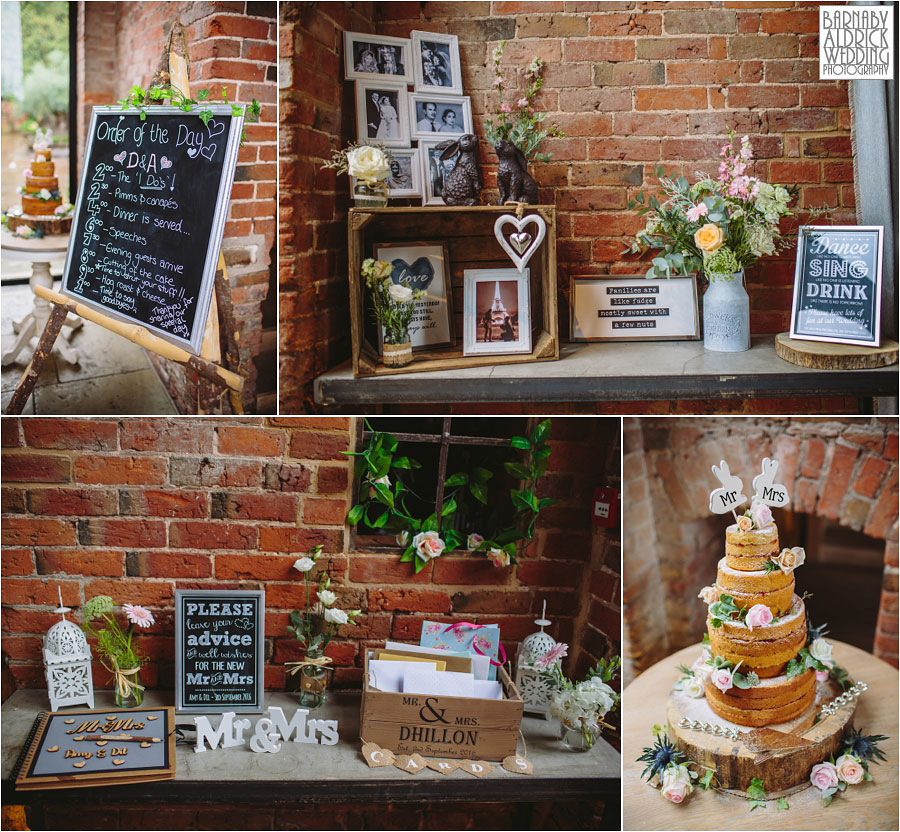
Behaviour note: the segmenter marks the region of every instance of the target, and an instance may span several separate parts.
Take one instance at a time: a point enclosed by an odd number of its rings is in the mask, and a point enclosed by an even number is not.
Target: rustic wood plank
[[[47,322],[38,342],[36,349],[23,374],[6,410],[6,415],[20,415],[23,411],[25,404],[32,393],[46,360],[49,355],[66,319],[68,311],[65,307],[54,303]]]

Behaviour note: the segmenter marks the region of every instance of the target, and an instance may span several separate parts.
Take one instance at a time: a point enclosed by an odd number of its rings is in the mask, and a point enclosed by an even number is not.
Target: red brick
[[[279,526],[262,525],[259,530],[259,550],[264,551],[287,552],[305,552],[314,546],[321,544],[325,547],[326,552],[342,550],[343,544],[343,532],[335,530],[309,529]]]
[[[5,447],[22,447],[24,443],[21,433],[21,419],[13,417],[3,419],[0,425],[0,446]]]
[[[298,588],[298,593],[302,592],[303,576],[292,567],[297,557],[284,555],[232,555],[218,554],[215,559],[215,576],[219,579],[235,579],[265,581],[284,581],[293,580],[297,582]]]
[[[218,428],[218,443],[219,453],[236,456],[271,457],[279,457],[283,454],[285,445],[285,437],[282,432],[266,430],[253,427],[240,426],[228,427],[223,426]]]
[[[171,606],[174,598],[172,583],[145,579],[137,580],[130,580],[126,579],[114,580],[99,579],[85,583],[84,592],[86,600],[98,595],[109,595],[117,607],[124,603],[137,604],[150,607]]]
[[[875,496],[882,481],[891,467],[890,463],[871,455],[866,458],[853,486],[853,490],[862,496],[871,498]]]
[[[704,109],[707,105],[706,88],[668,88],[641,88],[635,90],[635,110],[681,110]]]
[[[706,39],[697,37],[665,37],[661,38],[644,38],[638,41],[636,55],[638,60],[649,60],[692,59],[704,58],[708,57],[708,45]],[[674,105],[671,109],[678,109]]]
[[[898,434],[893,433],[886,436],[883,456],[887,460],[891,460],[896,461],[898,458]]]
[[[23,420],[23,430],[26,444],[34,448],[109,451],[117,451],[117,426],[115,422],[99,421],[92,419],[59,419],[36,418]]]
[[[763,32],[770,34],[786,33],[790,34],[801,33],[818,33],[818,9],[799,9],[797,10],[763,12],[761,16],[761,28]]]
[[[3,639],[3,651],[12,661],[21,661],[23,660],[34,661],[36,657],[41,655],[43,638],[35,636],[23,636],[5,635]]]
[[[349,577],[351,581],[358,583],[390,584],[395,583],[406,584],[413,583],[418,584],[431,582],[434,561],[429,562],[419,573],[415,574],[413,564],[408,562],[400,562],[399,555],[376,555],[356,553],[350,559]]]
[[[547,561],[540,560],[524,562],[517,567],[517,573],[520,581],[525,584],[544,587],[556,587],[575,586],[582,580],[584,572],[584,564],[563,564],[556,561]]]
[[[897,467],[894,466],[875,505],[870,513],[863,530],[865,534],[878,538],[885,538],[892,527],[896,524],[898,515],[898,476]]]
[[[5,547],[2,551],[2,557],[0,557],[0,570],[3,576],[12,575],[30,575],[34,573],[34,562],[31,548],[19,548]]]
[[[124,576],[124,551],[100,550],[93,550],[82,547],[70,550],[65,549],[37,548],[35,555],[38,574],[50,574],[63,573],[75,576],[97,576],[120,577]]]
[[[803,152],[805,156],[816,157],[850,157],[852,153],[850,136],[822,136],[803,139]]]
[[[219,14],[207,19],[204,24],[202,38],[228,36],[244,39],[260,40],[268,37],[269,25],[267,21],[248,17],[241,15],[226,15]]]
[[[810,439],[804,441],[805,452],[804,461],[800,472],[803,477],[818,478],[825,458],[826,446],[822,440],[818,439]]]
[[[3,478],[5,482],[52,482],[65,483],[71,481],[71,463],[69,457],[44,454],[5,452],[2,457]]]
[[[212,447],[213,427],[210,423],[201,420],[185,419],[127,419],[122,421],[120,440],[122,450],[151,451],[158,453],[194,453],[200,448],[208,448]]]
[[[108,518],[95,518],[79,521],[78,536],[80,545],[97,546],[159,548],[166,545],[166,528],[163,520]]]
[[[137,552],[128,552],[126,559],[126,569],[128,577],[187,578],[207,578],[212,576],[212,563],[210,554],[200,554],[165,552]]]
[[[46,634],[50,627],[59,621],[59,614],[49,611],[42,611],[10,607],[3,607],[2,625],[4,633],[36,633],[42,635]],[[43,675],[41,667],[41,681],[46,685]]]
[[[805,107],[836,107],[848,105],[848,89],[845,81],[817,84],[805,84],[800,89],[800,106]]]
[[[170,524],[169,531],[169,545],[175,548],[204,549],[256,549],[259,538],[259,530],[256,526],[224,522],[177,521]]]
[[[841,503],[848,486],[851,474],[860,451],[844,445],[835,445],[831,463],[817,507],[817,514],[833,519],[837,518]]]
[[[30,512],[41,515],[84,516],[114,515],[118,513],[118,494],[114,489],[82,488],[46,488],[42,489],[32,489],[27,492],[28,507]]]
[[[318,467],[316,479],[316,491],[320,494],[329,494],[342,493],[346,491],[348,486],[348,470],[344,467],[323,465]]]
[[[304,503],[303,522],[312,525],[344,525],[347,509],[347,502],[342,499],[319,499],[307,498]]]
[[[270,493],[258,494],[239,492],[214,492],[210,495],[211,503],[211,515],[213,519],[269,520],[284,522],[296,522],[298,509],[298,497],[293,494]]]
[[[202,491],[146,489],[120,489],[119,494],[120,513],[124,515],[132,515],[170,517],[208,517],[208,500],[207,493]]]
[[[532,609],[533,591],[525,588],[515,589],[472,588],[453,592],[451,597],[452,611],[457,614],[465,613],[467,615],[490,614],[502,613],[506,614],[527,613]]]
[[[566,40],[565,45],[565,61],[569,63],[587,61],[633,61],[635,57],[635,41],[624,39],[602,38],[591,37],[586,39]]]
[[[2,544],[18,546],[26,545],[30,546],[37,545],[76,545],[76,529],[74,521],[51,518],[44,518],[6,517],[2,524]]]
[[[508,567],[494,567],[485,556],[478,554],[461,557],[442,556],[434,561],[434,583],[452,585],[487,584],[500,586],[509,585],[512,580],[512,569]]]
[[[290,448],[288,455],[293,458],[304,459],[346,460],[346,458],[341,452],[349,449],[348,435],[344,433],[321,433],[310,431],[294,430],[291,435]]]
[[[802,183],[818,183],[820,179],[820,168],[818,162],[810,161],[804,161],[770,160],[769,165],[769,181],[775,182]]]
[[[166,481],[167,464],[164,459],[153,457],[119,456],[103,456],[81,455],[75,463],[75,481],[87,484],[161,485]]]
[[[3,582],[3,598],[4,604],[22,605],[41,605],[58,607],[59,603],[58,586],[62,591],[63,603],[70,607],[81,607],[81,588],[79,583],[75,581],[52,580],[36,578],[29,578],[7,577]]]
[[[450,609],[450,599],[448,593],[437,590],[425,590],[398,588],[387,588],[378,590],[369,590],[368,609],[372,611],[385,610],[391,611],[435,613],[448,613]]]

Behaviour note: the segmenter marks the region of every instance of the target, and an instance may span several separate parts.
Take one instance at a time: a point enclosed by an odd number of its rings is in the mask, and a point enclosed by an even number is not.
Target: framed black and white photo
[[[409,94],[410,135],[414,139],[426,139],[441,136],[450,138],[473,132],[473,123],[470,98],[466,96],[441,96],[424,93],[415,92]]]
[[[189,590],[175,589],[175,695],[177,712],[262,712],[264,703],[265,590]]]
[[[459,156],[458,152],[445,159],[441,159],[444,144],[453,139],[449,137],[441,139],[423,139],[418,142],[423,181],[422,205],[444,205],[443,194],[443,185],[445,177],[452,171]]]
[[[412,46],[412,56],[415,84],[415,91],[420,92],[438,92],[461,95],[463,91],[458,42],[457,36],[413,30],[411,34]]]
[[[392,149],[389,165],[391,172],[384,182],[388,189],[388,197],[395,198],[421,197],[423,193],[420,157],[417,149]],[[356,177],[350,176],[351,193],[355,194],[359,184]]]
[[[415,303],[415,313],[409,327],[412,350],[422,350],[445,345],[455,345],[456,340],[454,331],[450,279],[449,260],[445,244],[440,242],[419,242],[399,245],[375,245],[375,259],[391,262],[395,267],[390,277],[394,283],[403,283],[414,289],[423,289],[427,295]]]
[[[523,273],[512,269],[467,269],[464,273],[464,355],[526,353],[531,352],[530,285],[530,270],[526,268]]]
[[[642,275],[613,275],[594,277],[573,277],[570,308],[570,341],[627,341],[700,340],[700,332],[696,276],[649,279]]]
[[[407,39],[345,31],[344,38],[345,78],[349,80],[364,80],[379,76],[395,80],[411,83],[413,79],[411,59],[411,41]]]
[[[387,147],[410,148],[407,90],[406,83],[377,79],[370,81],[356,81],[356,98],[357,132],[359,141],[377,143]]]
[[[790,337],[794,339],[841,343],[875,347],[880,346],[880,329],[883,241],[884,228],[880,226],[801,226],[798,231],[798,240],[791,316]]]

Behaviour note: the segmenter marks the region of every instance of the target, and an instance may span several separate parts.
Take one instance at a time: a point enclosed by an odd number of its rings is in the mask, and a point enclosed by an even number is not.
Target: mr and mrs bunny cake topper
[[[721,485],[710,493],[709,509],[715,514],[727,514],[730,510],[737,520],[735,509],[749,500],[743,493],[743,481],[731,473],[728,463],[723,459],[718,466],[712,465],[712,472]],[[752,501],[758,501],[772,507],[782,507],[789,504],[790,500],[786,487],[774,482],[779,464],[778,461],[767,457],[763,459],[761,473],[754,477],[752,484],[755,491]]]

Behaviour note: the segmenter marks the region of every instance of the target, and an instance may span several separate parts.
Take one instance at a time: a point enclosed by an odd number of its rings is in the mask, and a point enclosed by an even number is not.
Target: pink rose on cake
[[[830,671],[823,671],[815,670],[815,676],[817,681],[822,682],[827,681],[830,675]]]
[[[689,771],[686,765],[669,764],[663,773],[661,784],[661,793],[664,798],[676,804],[682,803],[693,790]]]
[[[713,684],[724,694],[733,687],[733,676],[736,668],[730,670],[725,668],[717,668],[712,671],[710,678]]]
[[[756,627],[761,627],[768,626],[773,621],[773,615],[769,607],[763,604],[756,604],[749,609],[745,618],[745,623],[748,629],[752,631]]]
[[[419,532],[413,539],[413,545],[416,550],[417,555],[426,562],[432,558],[440,556],[445,548],[445,543],[436,531]]]
[[[844,754],[837,759],[835,765],[838,777],[848,784],[852,785],[860,783],[864,779],[865,771],[859,758],[854,755],[848,754]]]
[[[738,527],[741,532],[748,532],[752,530],[753,524],[753,520],[749,516],[745,515],[741,515],[738,519],[737,523]]]
[[[839,779],[836,766],[828,762],[823,762],[812,767],[810,778],[812,785],[823,791],[828,789],[837,787]]]
[[[773,522],[773,516],[769,506],[757,499],[754,499],[751,504],[750,510],[750,516],[757,528],[761,529],[769,525]]]
[[[708,662],[709,657],[704,653],[692,664],[690,668],[694,675],[704,683],[709,677],[713,670],[712,666]]]
[[[718,593],[715,586],[715,584],[702,588],[698,596],[708,606],[714,603],[718,600]]]
[[[805,550],[801,547],[793,547],[789,549],[785,547],[775,560],[775,561],[784,573],[788,574],[805,562]]]

